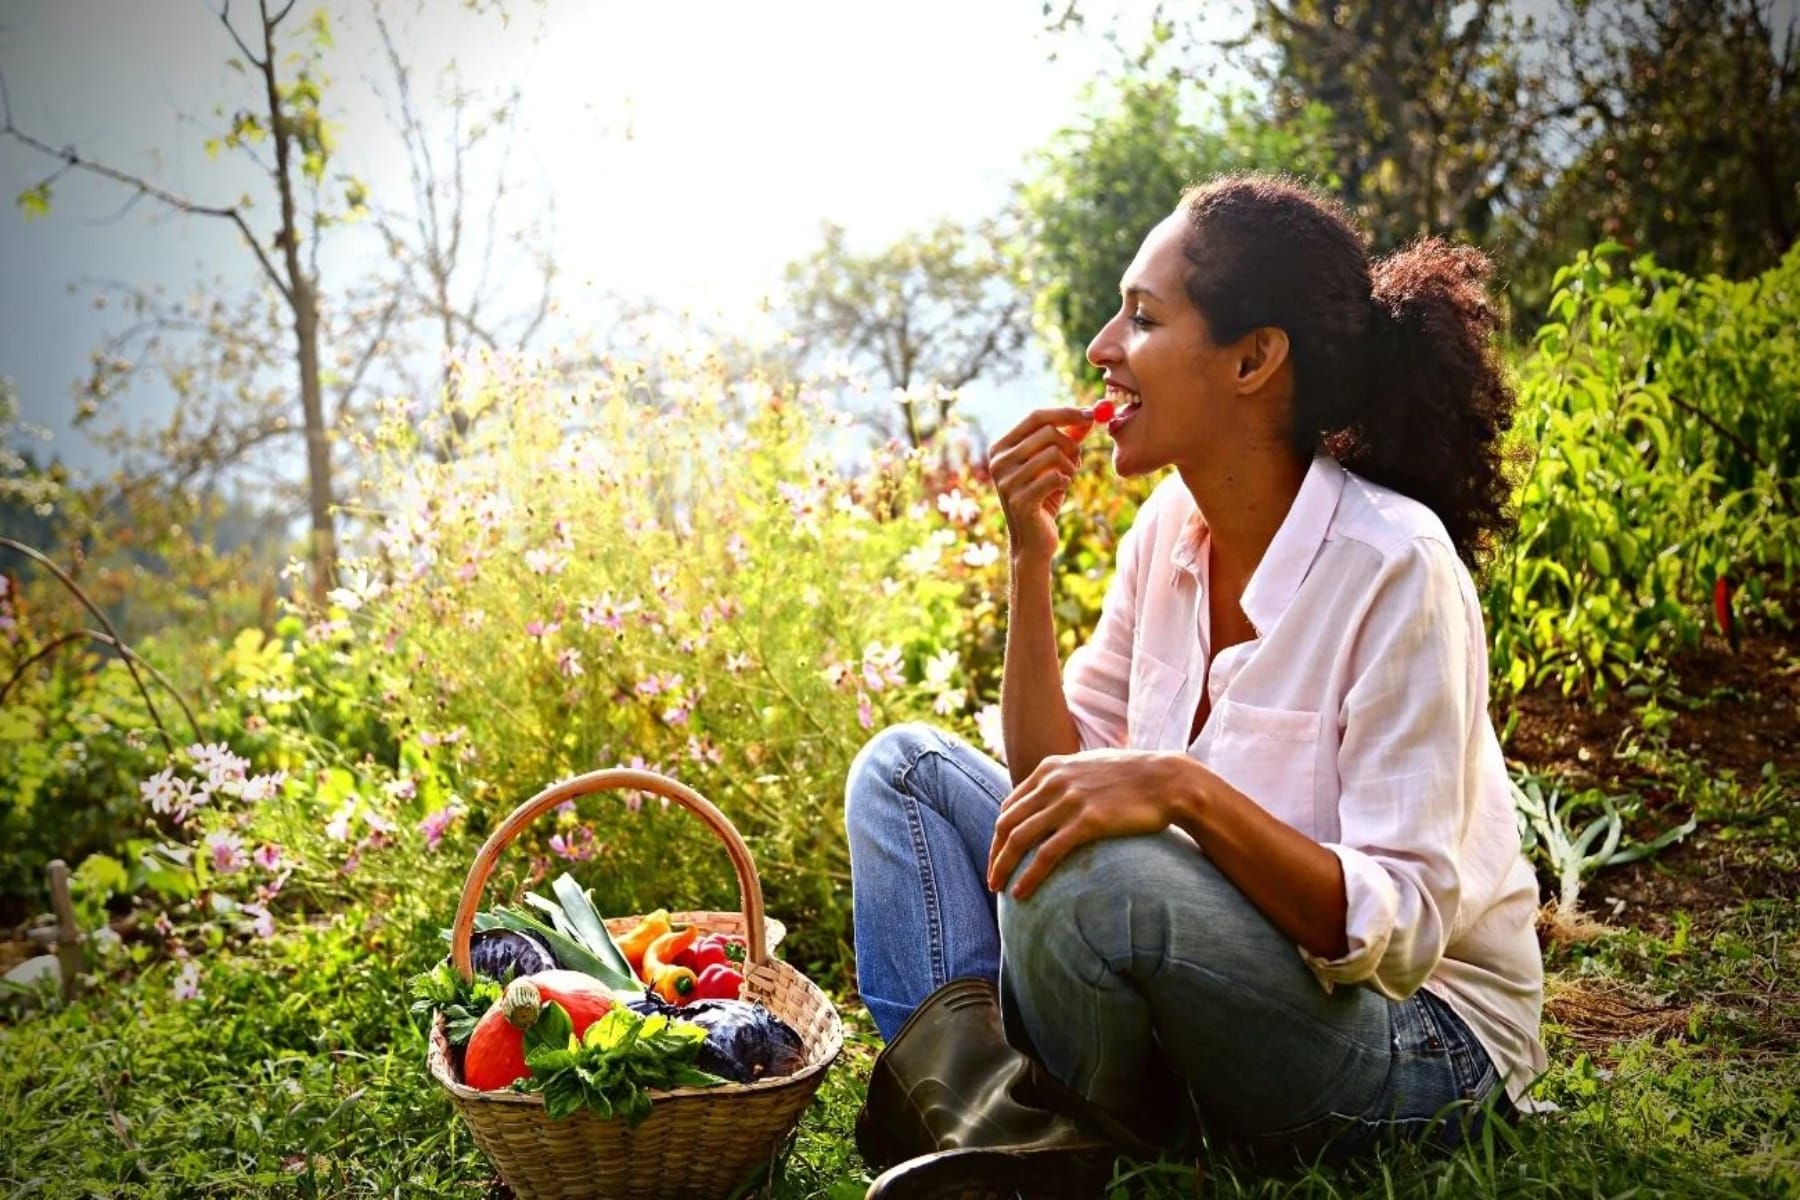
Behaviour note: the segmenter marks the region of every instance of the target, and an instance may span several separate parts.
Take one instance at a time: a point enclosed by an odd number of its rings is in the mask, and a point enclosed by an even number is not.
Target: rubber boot
[[[1156,1154],[1155,1146],[1094,1108],[1005,1039],[996,987],[990,982],[972,978],[951,981],[926,999],[875,1061],[865,1104],[856,1121],[856,1141],[872,1172],[881,1172],[867,1193],[867,1200],[1005,1200],[1016,1195],[1047,1200],[1102,1197],[1120,1153]]]

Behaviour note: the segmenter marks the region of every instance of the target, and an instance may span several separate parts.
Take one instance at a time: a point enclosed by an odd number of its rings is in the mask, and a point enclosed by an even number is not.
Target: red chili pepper
[[[1733,617],[1731,602],[1732,586],[1728,578],[1722,575],[1715,580],[1713,599],[1713,606],[1720,633],[1725,636],[1734,652],[1738,649],[1739,640]]]
[[[739,999],[744,983],[743,974],[723,963],[716,963],[707,967],[700,973],[692,999]]]

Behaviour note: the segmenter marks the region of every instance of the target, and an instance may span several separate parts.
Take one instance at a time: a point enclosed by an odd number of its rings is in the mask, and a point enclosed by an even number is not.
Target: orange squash
[[[543,1002],[556,1001],[567,1013],[577,1038],[612,1008],[615,999],[599,981],[581,972],[558,969],[540,972],[509,984],[505,996],[482,1016],[470,1038],[464,1056],[464,1081],[468,1086],[482,1091],[503,1090],[530,1075],[524,1052],[525,1033],[536,1021]]]

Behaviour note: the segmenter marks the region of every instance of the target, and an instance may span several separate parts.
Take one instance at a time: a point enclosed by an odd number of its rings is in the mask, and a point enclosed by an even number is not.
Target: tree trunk
[[[274,146],[274,177],[280,196],[281,229],[277,239],[287,278],[285,291],[293,314],[307,450],[309,512],[311,527],[311,591],[314,602],[322,607],[335,581],[336,556],[332,512],[332,472],[319,369],[317,280],[309,275],[300,259],[301,232],[292,171],[293,133],[284,114],[276,73],[275,26],[286,13],[270,18],[266,0],[262,3],[264,54],[261,66]]]
[[[336,558],[332,506],[332,470],[320,380],[318,349],[318,317],[315,294],[311,282],[303,277],[296,281],[294,310],[297,359],[300,371],[307,453],[309,507],[311,530],[313,600],[322,605],[326,594],[334,584]]]

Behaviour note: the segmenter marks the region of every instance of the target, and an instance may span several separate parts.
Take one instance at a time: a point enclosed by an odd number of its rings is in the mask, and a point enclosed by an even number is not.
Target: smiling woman
[[[1059,510],[1095,411],[1065,407],[1036,411],[995,442],[990,466],[1011,535],[1012,576],[1002,708],[1008,768],[938,731],[908,725],[879,734],[853,765],[847,789],[860,991],[890,1045],[877,1064],[860,1126],[872,1164],[894,1164],[870,1197],[925,1195],[947,1178],[1044,1195],[1096,1195],[1116,1149],[1167,1144],[1171,1104],[1157,1080],[1183,1085],[1213,1135],[1279,1153],[1357,1152],[1388,1136],[1453,1144],[1522,1096],[1546,1063],[1538,1035],[1543,973],[1533,929],[1537,884],[1520,850],[1500,746],[1487,712],[1487,647],[1471,571],[1507,525],[1502,448],[1513,402],[1490,345],[1495,326],[1480,252],[1430,239],[1371,263],[1358,230],[1336,204],[1290,181],[1239,175],[1192,189],[1146,239],[1121,281],[1122,306],[1092,340],[1087,357],[1105,373],[1115,468],[1128,477],[1174,467],[1124,538],[1095,636],[1059,665],[1050,589]]]

